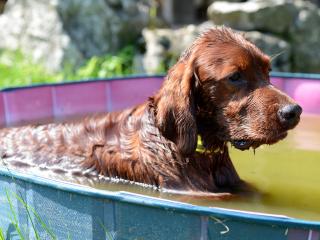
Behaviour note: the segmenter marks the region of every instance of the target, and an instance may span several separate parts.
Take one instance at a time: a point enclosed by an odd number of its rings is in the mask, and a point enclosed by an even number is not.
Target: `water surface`
[[[162,193],[149,187],[143,187],[132,184],[115,181],[111,182],[105,181],[98,182],[85,179],[72,177],[64,175],[52,175],[48,172],[28,170],[28,172],[45,177],[84,184],[99,189],[114,191],[126,191],[173,200],[181,201],[198,205],[212,207],[220,207],[248,211],[254,211],[272,214],[284,215],[303,219],[320,221],[320,116],[303,115],[300,123],[294,130],[290,131],[288,137],[284,140],[272,146],[262,146],[254,151],[241,151],[231,148],[231,157],[236,168],[242,179],[248,182],[256,187],[259,193],[249,197],[237,197],[229,200],[219,201]]]
[[[95,185],[96,188],[114,191],[120,190],[155,196],[162,198],[181,201],[198,205],[212,207],[219,207],[249,211],[255,211],[272,214],[286,215],[292,217],[320,221],[320,116],[304,115],[300,123],[294,130],[290,131],[288,137],[275,145],[259,147],[256,151],[241,151],[231,148],[231,157],[236,168],[242,179],[254,185],[260,193],[251,197],[240,197],[225,201],[215,201],[204,199],[196,199],[184,196],[177,196],[161,193],[148,188],[144,188],[128,184],[120,184],[100,183]]]

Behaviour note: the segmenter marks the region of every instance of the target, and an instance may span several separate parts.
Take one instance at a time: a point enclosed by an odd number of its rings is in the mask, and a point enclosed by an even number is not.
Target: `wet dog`
[[[0,133],[0,147],[2,158],[8,166],[38,166],[63,174],[85,175],[89,177],[95,175],[115,177],[157,186],[161,188],[178,190],[186,194],[198,194],[222,197],[244,185],[231,162],[228,151],[228,143],[241,150],[258,147],[263,144],[273,144],[286,137],[287,131],[295,127],[299,121],[302,110],[290,97],[272,86],[269,78],[270,66],[270,58],[241,35],[226,27],[217,27],[204,32],[181,56],[179,60],[169,71],[160,90],[143,104],[123,111],[87,118],[76,122],[3,129]],[[198,136],[202,139],[204,151],[197,151]]]

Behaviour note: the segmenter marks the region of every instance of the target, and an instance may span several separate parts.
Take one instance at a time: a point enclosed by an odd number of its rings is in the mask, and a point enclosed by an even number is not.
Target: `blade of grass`
[[[105,233],[107,238],[110,240],[114,240],[116,235],[116,233],[112,234],[106,227],[107,226],[104,226],[100,218],[98,221],[100,225]]]
[[[53,240],[55,240],[57,239],[53,232],[52,232],[42,220],[35,210],[24,201],[22,197],[18,196],[16,193],[12,193],[24,206],[27,212],[28,216],[29,217],[33,227],[33,230],[35,230],[34,225],[32,221],[31,216],[29,211],[29,207],[30,209],[36,218],[37,220],[43,228],[50,236]],[[21,231],[19,227],[18,226],[15,214],[11,200],[9,196],[8,190],[6,188],[6,193],[10,207],[11,212],[14,214],[14,220],[11,220],[16,228],[18,232],[21,239],[24,239],[21,233]],[[8,171],[10,172],[10,170],[4,162],[3,162]],[[12,179],[15,183],[15,179],[13,176]],[[0,160],[3,161],[3,160],[0,156]],[[35,231],[36,236],[38,235]]]
[[[6,190],[6,196],[10,207],[11,215],[13,216],[9,216],[11,220],[11,221],[15,228],[18,233],[19,236],[21,240],[25,239],[18,225],[17,217],[16,216],[13,206],[13,204],[10,197],[7,188]]]
[[[31,223],[32,228],[35,234],[37,240],[41,240],[35,227],[34,223],[32,219],[32,217],[30,213],[29,209],[27,205],[23,205],[25,206],[25,209],[27,213],[29,219]]]
[[[98,219],[98,221],[100,225],[104,231],[106,235],[106,237],[110,240],[114,240],[115,238],[115,236],[110,233],[110,232],[104,225],[101,220],[102,219]]]
[[[70,233],[68,231],[67,240],[71,240]]]
[[[32,222],[32,226],[35,232],[36,236],[38,235],[35,228],[33,223],[31,219],[31,216],[30,211],[32,212],[36,219],[40,224],[45,231],[50,235],[51,239],[56,240],[56,237],[52,231],[41,218],[35,210],[35,209],[30,206],[24,201],[22,197],[21,197],[15,193],[12,194],[24,205],[24,206],[27,212],[28,216],[29,217],[31,222]]]
[[[5,240],[5,237],[2,229],[0,227],[0,240]]]

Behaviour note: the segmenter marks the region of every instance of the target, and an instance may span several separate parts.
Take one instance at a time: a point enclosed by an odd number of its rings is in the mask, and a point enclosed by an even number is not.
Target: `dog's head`
[[[190,154],[195,150],[197,142],[197,134],[200,134],[208,148],[213,148],[225,142],[230,142],[237,148],[243,150],[251,147],[256,148],[262,144],[272,144],[284,138],[289,130],[296,126],[299,121],[302,110],[291,98],[270,84],[269,73],[271,69],[270,58],[240,34],[234,32],[230,29],[223,27],[212,29],[202,34],[187,51],[183,53],[179,61],[170,70],[162,88],[156,97],[157,108],[156,117],[157,124],[164,135],[177,144],[182,154],[186,155]]]

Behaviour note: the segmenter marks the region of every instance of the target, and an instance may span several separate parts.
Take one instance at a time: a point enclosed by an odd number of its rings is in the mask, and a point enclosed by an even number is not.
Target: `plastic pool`
[[[19,239],[18,234],[12,222],[13,212],[24,235],[31,239],[36,239],[34,227],[41,239],[51,239],[50,234],[43,227],[34,214],[29,217],[21,199],[37,213],[45,225],[52,230],[57,239],[115,239],[199,239],[203,240],[212,239],[257,239],[320,240],[320,221],[307,221],[289,217],[237,211],[228,209],[204,207],[145,196],[127,192],[107,191],[36,176],[31,173],[13,171],[2,167],[0,171],[0,227],[5,234],[13,239]],[[160,87],[163,76],[150,76],[87,81],[75,83],[36,86],[22,88],[6,89],[0,92],[0,125],[4,126],[34,122],[44,122],[97,112],[115,111],[142,102]],[[304,109],[304,113],[320,114],[320,76],[316,75],[290,74],[273,74],[272,81],[276,86],[286,92],[298,101]]]

